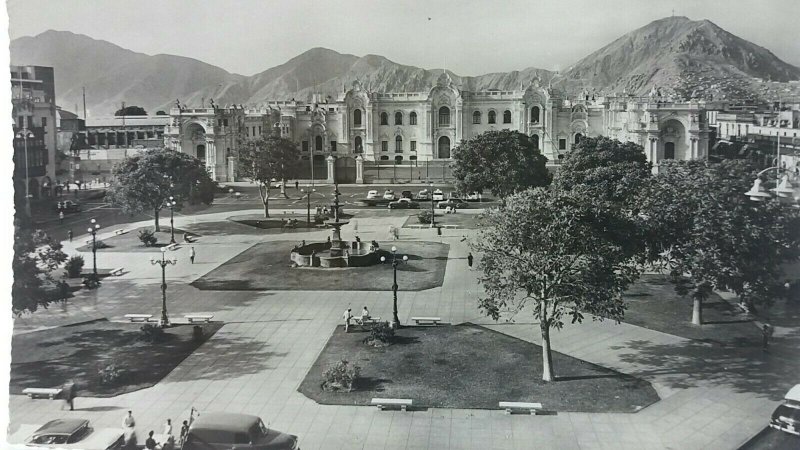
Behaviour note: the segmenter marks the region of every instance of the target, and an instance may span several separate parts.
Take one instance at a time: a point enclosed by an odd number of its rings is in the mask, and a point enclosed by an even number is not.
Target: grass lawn
[[[124,228],[128,231],[124,234],[113,236],[102,240],[98,239],[104,243],[105,247],[98,245],[97,252],[107,251],[112,252],[159,252],[161,247],[169,245],[171,238],[170,226],[161,225],[161,231],[154,233],[158,240],[154,246],[149,247],[145,247],[138,237],[139,231],[145,229],[152,231],[153,226],[142,227],[134,229]],[[197,237],[198,235],[187,230],[175,228],[174,232],[175,240],[179,244],[183,243],[183,237],[184,233],[188,233],[190,237]],[[91,242],[76,249],[80,252],[91,252]],[[91,235],[83,241],[91,240]]]
[[[436,225],[455,225],[461,229],[475,229],[480,228],[479,223],[480,214],[470,213],[463,213],[447,214],[440,210],[436,210]],[[408,217],[403,226],[405,228],[409,228],[410,225],[421,225],[417,216],[418,212]],[[426,224],[421,224],[424,226],[430,226]]]
[[[714,293],[704,302],[703,315],[703,326],[691,325],[693,303],[690,298],[678,296],[669,280],[669,276],[645,274],[623,295],[628,305],[623,322],[686,338],[725,342],[734,342],[740,345],[760,345],[761,333],[747,316]]]
[[[545,410],[555,411],[608,412],[633,412],[659,400],[655,390],[645,381],[555,352],[553,358],[557,381],[546,383],[541,380],[542,362],[541,347],[473,324],[464,324],[455,326],[417,327],[400,328],[397,333],[398,343],[377,350],[362,343],[368,332],[344,333],[342,325],[338,327],[299,387],[301,393],[322,404],[367,405],[373,397],[412,398],[415,406],[427,407],[498,409],[498,401],[526,401],[542,403]],[[343,358],[361,367],[361,378],[353,392],[326,392],[321,389],[323,371],[331,364]]]
[[[79,389],[79,395],[87,397],[109,397],[153,386],[203,343],[192,340],[192,325],[178,325],[165,330],[166,336],[164,342],[153,344],[139,340],[141,324],[118,323],[102,320],[69,326],[65,326],[12,336],[10,394],[21,394],[25,387],[59,387],[69,380],[75,381]],[[126,374],[116,383],[107,385],[100,382],[99,371],[110,364],[114,364]],[[222,323],[203,324],[205,341],[222,327]]]
[[[385,291],[391,289],[393,273],[390,263],[367,267],[326,269],[302,267],[293,268],[289,256],[292,249],[300,241],[274,241],[256,244],[190,284],[196,288],[208,290],[312,290],[335,291],[340,290]],[[397,272],[399,291],[416,291],[442,286],[450,245],[434,242],[379,242],[381,249],[387,249],[394,245],[399,246],[398,255],[408,255],[409,261],[399,266]]]

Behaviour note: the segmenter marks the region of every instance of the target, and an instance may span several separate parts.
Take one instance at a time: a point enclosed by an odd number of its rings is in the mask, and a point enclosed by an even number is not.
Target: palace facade
[[[334,100],[304,102],[290,101],[269,102],[259,107],[232,106],[203,108],[172,107],[164,138],[167,148],[191,154],[206,162],[209,171],[218,181],[235,181],[237,137],[253,139],[277,126],[281,135],[296,142],[301,150],[301,157],[318,170],[316,176],[339,182],[363,182],[363,165],[418,164],[422,161],[446,163],[451,157],[453,147],[463,140],[490,130],[511,129],[530,135],[545,156],[556,165],[583,136],[604,136],[638,143],[644,147],[649,160],[656,164],[661,160],[706,158],[708,151],[708,129],[704,103],[695,100],[676,102],[658,96],[655,92],[648,97],[619,96],[611,97],[594,97],[585,92],[580,98],[566,99],[536,79],[514,91],[493,90],[473,92],[459,90],[445,72],[428,92],[400,93],[370,92],[357,81]]]

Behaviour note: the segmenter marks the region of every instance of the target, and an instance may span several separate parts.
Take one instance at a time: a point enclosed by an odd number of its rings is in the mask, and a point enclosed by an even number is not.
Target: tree
[[[497,321],[504,312],[515,314],[528,305],[540,326],[543,356],[543,381],[554,380],[550,341],[550,330],[563,328],[565,316],[571,316],[572,323],[582,322],[585,312],[600,320],[607,318],[620,321],[625,309],[620,293],[639,275],[634,256],[639,252],[637,246],[620,244],[625,242],[620,236],[635,234],[636,223],[624,215],[612,204],[600,201],[579,190],[571,191],[537,188],[512,195],[506,199],[505,205],[487,212],[481,237],[473,245],[474,250],[482,253],[481,278],[487,297],[480,299],[480,309]]]
[[[281,180],[281,192],[285,194],[286,179],[295,178],[299,165],[300,154],[296,144],[289,140],[273,134],[252,140],[240,139],[238,172],[240,176],[250,179],[253,183],[257,184],[264,209],[264,217],[269,218],[269,203],[272,180]]]
[[[745,161],[726,160],[717,164],[704,161],[679,161],[666,163],[642,192],[639,202],[647,237],[649,260],[662,263],[669,271],[679,295],[689,295],[693,301],[692,324],[702,325],[703,302],[714,289],[729,290],[739,295],[742,301],[752,306],[757,302],[765,303],[784,292],[781,266],[784,262],[797,259],[800,254],[800,215],[796,209],[783,207],[777,201],[753,202],[743,194],[749,189],[756,172]]]
[[[176,208],[180,209],[185,201],[194,204],[201,202],[208,205],[212,203],[216,183],[211,179],[202,162],[191,155],[164,149],[153,149],[125,159],[113,168],[113,179],[105,197],[113,204],[127,213],[154,212],[155,231],[160,231],[159,220],[159,212],[172,195],[177,204]]]
[[[546,168],[546,159],[527,135],[512,130],[501,130],[499,131],[488,131],[462,142],[454,148],[452,166],[456,189],[460,192],[478,192],[491,191],[496,195],[503,198],[531,187],[548,186],[553,178]]]
[[[157,116],[162,116],[169,115],[164,111],[162,110],[158,110],[156,113]]]
[[[63,284],[58,283],[53,279],[52,272],[58,268],[67,258],[60,243],[52,239],[46,234],[40,230],[31,230],[31,222],[26,217],[17,217],[15,221],[14,250],[14,258],[12,262],[13,279],[12,290],[12,312],[18,315],[24,312],[35,312],[39,306],[46,306],[53,301],[64,298],[69,294],[63,294]]]
[[[115,116],[146,116],[147,112],[141,107],[131,105],[133,106],[126,106],[120,109],[115,112]]]
[[[622,142],[604,137],[585,137],[564,159],[553,179],[554,186],[561,189],[571,189],[578,185],[590,191],[592,195],[625,205],[631,205],[646,182],[652,177],[651,165],[647,160],[642,146],[631,142]]]

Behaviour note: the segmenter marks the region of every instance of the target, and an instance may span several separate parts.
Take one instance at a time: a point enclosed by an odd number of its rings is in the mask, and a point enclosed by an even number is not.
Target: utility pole
[[[85,121],[87,119],[86,114],[86,92],[85,87],[82,88],[83,94],[83,117]]]

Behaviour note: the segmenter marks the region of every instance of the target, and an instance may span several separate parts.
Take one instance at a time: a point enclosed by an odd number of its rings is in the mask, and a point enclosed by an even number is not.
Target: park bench
[[[413,225],[407,225],[408,228],[417,229],[421,229],[427,227],[429,227],[429,225],[415,224],[411,224]]]
[[[208,323],[214,316],[213,314],[195,313],[185,314],[184,317],[189,323],[194,323],[195,321]]]
[[[411,320],[415,321],[417,325],[424,324],[429,324],[438,325],[442,320],[441,318],[437,317],[412,317]]]
[[[153,316],[152,314],[126,314],[123,316],[131,322],[149,322],[150,320]]]
[[[371,405],[377,406],[380,410],[384,410],[388,406],[399,406],[402,411],[406,411],[408,406],[412,406],[412,399],[403,399],[381,398],[371,398]]]
[[[176,249],[179,245],[177,242],[176,243],[170,244],[166,246],[167,249],[171,251],[177,250]]]
[[[457,225],[451,224],[447,224],[449,225],[442,225],[443,228],[448,229],[456,229],[460,227]]]
[[[119,267],[110,271],[110,274],[114,276],[121,276],[124,271],[124,267]]]
[[[115,230],[114,231],[115,236],[120,236],[118,235],[126,234],[128,231],[123,228]]]
[[[542,409],[541,403],[521,402],[515,402],[499,401],[499,407],[505,409],[505,414],[511,414],[513,410],[529,410],[531,415],[536,415],[538,410]]]
[[[50,399],[54,399],[61,394],[62,390],[61,388],[25,388],[22,392],[32,399],[36,397],[46,397]]]
[[[373,325],[378,323],[381,321],[381,317],[374,316],[371,316],[367,318],[362,320],[363,319],[359,316],[354,317],[354,318],[357,324],[363,326],[367,324],[371,324]]]

